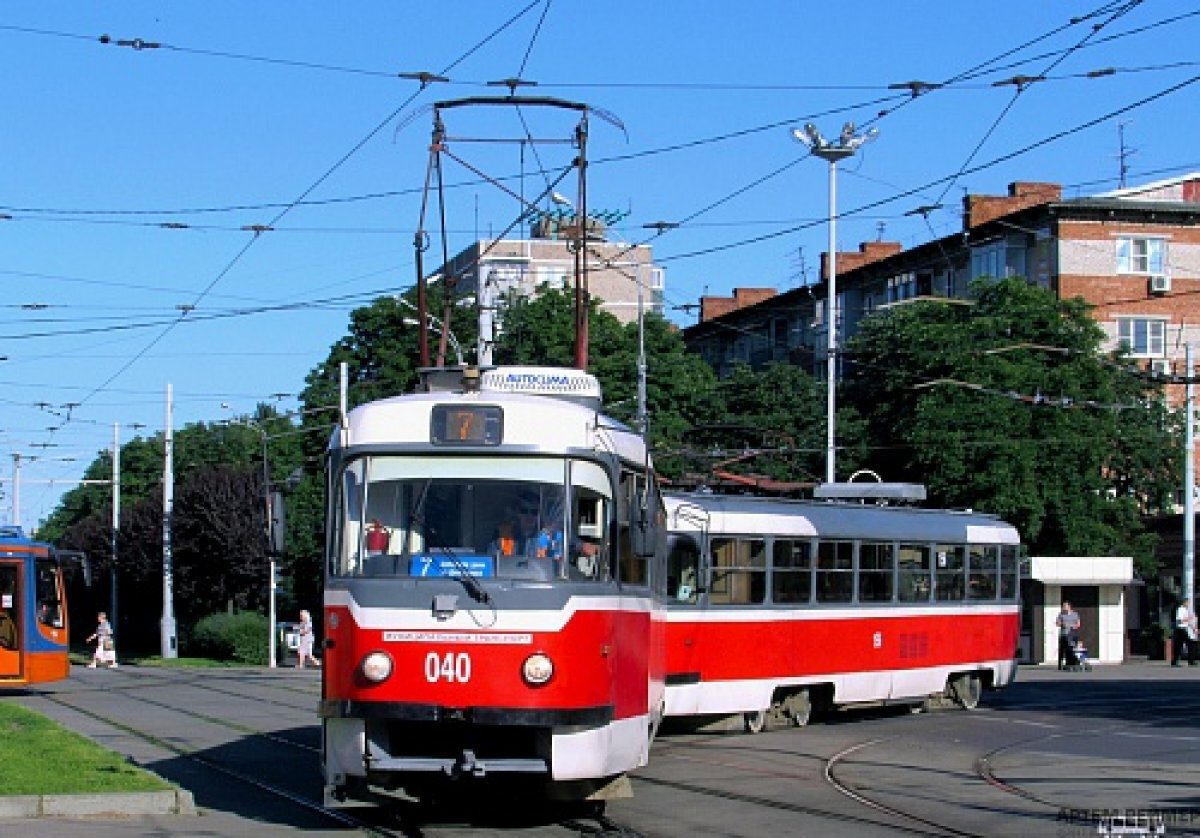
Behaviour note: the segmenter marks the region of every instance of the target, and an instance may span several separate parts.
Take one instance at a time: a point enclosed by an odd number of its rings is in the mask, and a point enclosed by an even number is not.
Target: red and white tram
[[[599,384],[587,373],[553,367],[434,370],[419,393],[369,403],[351,411],[331,443],[329,462],[328,559],[325,580],[322,762],[327,798],[334,803],[390,789],[418,799],[438,796],[447,782],[487,778],[488,784],[558,797],[597,800],[626,791],[625,773],[645,764],[664,701],[665,519],[642,437],[601,413]]]
[[[670,547],[668,561],[667,717],[744,714],[746,728],[755,732],[768,725],[806,725],[814,706],[828,708],[851,703],[948,699],[968,708],[976,706],[984,688],[1000,688],[1013,681],[1018,643],[1019,535],[1010,524],[983,514],[824,501],[804,501],[697,493],[666,496]]]

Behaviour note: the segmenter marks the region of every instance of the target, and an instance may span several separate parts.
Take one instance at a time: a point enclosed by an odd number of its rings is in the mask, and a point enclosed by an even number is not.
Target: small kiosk
[[[1031,557],[1028,576],[1022,580],[1022,615],[1021,660],[1026,663],[1053,663],[1057,662],[1058,632],[1055,621],[1065,599],[1081,617],[1081,635],[1093,662],[1105,664],[1120,663],[1125,659],[1125,590],[1133,580],[1132,557]]]

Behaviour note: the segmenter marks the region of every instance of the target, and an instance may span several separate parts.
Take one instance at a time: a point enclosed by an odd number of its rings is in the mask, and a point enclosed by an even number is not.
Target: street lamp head
[[[843,139],[842,145],[850,150],[855,151],[866,143],[874,139],[879,133],[878,129],[873,128],[862,135],[854,136],[852,130],[848,139]],[[847,123],[847,128],[854,129],[851,123]],[[845,132],[842,136],[845,137]]]
[[[550,199],[555,205],[569,207],[573,206],[571,200],[556,191],[551,191]]]
[[[803,144],[811,150],[816,150],[824,147],[829,144],[826,140],[820,133],[814,124],[808,123],[802,129],[796,128],[791,129],[791,133],[794,139]]]

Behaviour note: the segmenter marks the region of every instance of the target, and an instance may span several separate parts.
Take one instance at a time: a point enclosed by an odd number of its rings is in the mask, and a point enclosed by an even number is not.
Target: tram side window
[[[994,545],[970,545],[968,554],[969,568],[967,595],[968,599],[975,600],[992,600],[996,598],[997,592],[996,580],[998,567],[998,547]]]
[[[812,545],[808,540],[788,539],[775,539],[772,546],[772,600],[777,603],[807,603],[811,600],[812,578]]]
[[[712,582],[710,590],[710,602],[717,604],[755,604],[764,602],[765,594],[766,546],[762,539],[743,539],[717,538],[712,540]]]
[[[924,544],[899,544],[897,554],[898,578],[898,599],[904,602],[926,602],[932,597],[930,547]]]
[[[950,545],[940,544],[935,548],[935,599],[939,601],[959,601],[964,599],[964,584],[966,545]]]
[[[1019,575],[1019,554],[1017,545],[1001,545],[1000,550],[1000,598],[1010,600],[1017,598]]]
[[[622,471],[618,502],[618,557],[620,572],[620,580],[623,584],[640,585],[649,584],[647,559],[634,554],[631,532],[633,510],[641,501],[645,488],[645,478],[630,471]]]
[[[0,648],[15,650],[19,647],[19,638],[18,627],[20,619],[18,608],[18,579],[19,569],[17,565],[0,565]]]
[[[893,545],[889,543],[864,542],[859,545],[859,602],[890,602],[893,597]]]
[[[330,572],[337,575],[359,575],[364,572],[362,547],[363,535],[361,520],[364,486],[365,459],[349,463],[342,474],[340,490],[336,496],[335,520],[339,521],[341,525],[334,528]]]
[[[820,541],[817,550],[817,568],[816,597],[818,602],[852,602],[854,591],[854,543],[850,541]]]
[[[56,628],[63,628],[63,623],[61,599],[60,575],[57,565],[48,559],[37,559],[36,564],[36,600],[38,604],[38,619],[42,624]]]

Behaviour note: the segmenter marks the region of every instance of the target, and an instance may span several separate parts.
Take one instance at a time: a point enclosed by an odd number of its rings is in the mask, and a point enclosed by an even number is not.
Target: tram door
[[[21,596],[20,586],[22,562],[0,561],[0,679],[19,677],[23,674],[23,655],[20,635],[21,629],[21,616],[20,612]]]

